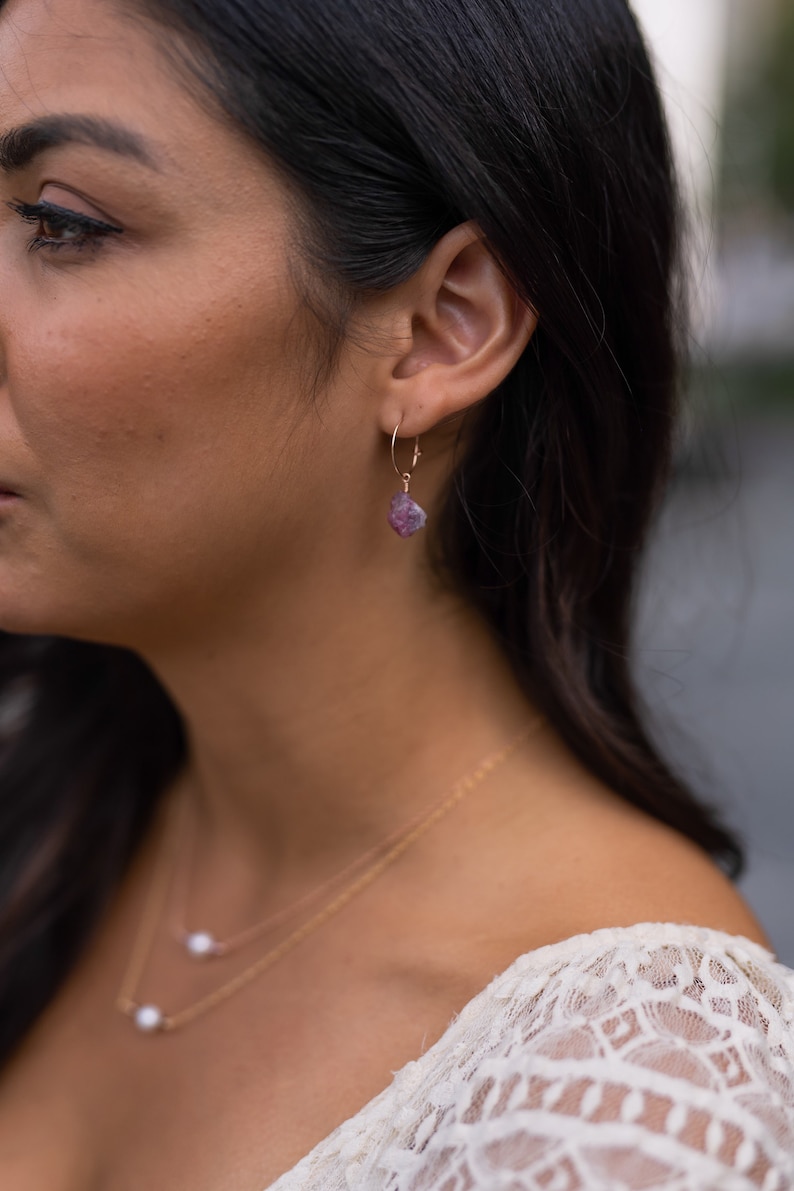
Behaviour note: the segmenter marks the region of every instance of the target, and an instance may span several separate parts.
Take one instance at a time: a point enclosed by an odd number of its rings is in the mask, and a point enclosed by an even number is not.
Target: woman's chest
[[[0,1186],[18,1191],[132,1191],[144,1188],[190,1189],[194,1191],[261,1191],[292,1166],[337,1124],[329,1116],[326,1128],[322,1114],[284,1097],[269,1096],[260,1088],[230,1094],[222,1105],[206,1088],[185,1090],[174,1098],[162,1088],[107,1090],[105,1104],[91,1089],[63,1085],[56,1070],[58,1088],[34,1099],[16,1095],[3,1104],[0,1128]]]
[[[44,1070],[38,1063],[20,1067],[0,1095],[0,1187],[23,1191],[127,1191],[144,1187],[212,1191],[262,1191],[390,1081],[389,1062],[363,1064],[331,1045],[317,1050],[310,1065],[297,1046],[286,1061],[283,1045],[263,1046],[261,1038],[251,1044],[249,1055],[202,1055],[204,1062],[179,1065],[166,1053],[160,1074],[124,1068],[110,1049],[104,1056],[86,1054],[81,1062],[65,1061],[55,1053]]]
[[[32,1037],[0,1084],[0,1187],[26,1191],[135,1191],[145,1187],[197,1191],[262,1191],[388,1085],[395,1071],[420,1054],[443,1033],[454,1010],[468,998],[462,990],[453,1005],[450,986],[441,998],[407,982],[391,988],[363,976],[345,981],[341,970],[339,980],[326,980],[321,996],[301,979],[244,996],[216,1015],[172,1035],[141,1036],[128,1019],[101,1017],[98,1005],[92,1022],[83,997],[78,1015],[61,1012]]]
[[[130,931],[108,930],[53,1004],[0,1081],[0,1187],[26,1191],[138,1191],[144,1187],[197,1191],[263,1191],[391,1083],[393,1073],[421,1055],[443,1035],[453,1017],[533,940],[516,931],[492,929],[499,917],[488,910],[462,917],[458,907],[406,923],[403,903],[396,900],[391,920],[381,906],[312,937],[311,946],[295,949],[285,960],[173,1033],[142,1034],[114,1006],[127,953],[117,941]],[[186,986],[176,965],[169,984],[166,954],[156,956],[141,985],[142,996],[172,1012],[211,989],[214,972],[208,968],[201,977],[207,987]]]

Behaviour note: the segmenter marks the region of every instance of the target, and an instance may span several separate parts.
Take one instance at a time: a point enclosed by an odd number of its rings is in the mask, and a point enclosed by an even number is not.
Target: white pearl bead
[[[217,946],[214,937],[208,932],[201,931],[192,933],[187,936],[185,943],[188,952],[193,958],[202,959],[206,958],[216,953]]]
[[[134,1021],[136,1026],[141,1032],[148,1033],[152,1033],[158,1031],[162,1027],[164,1019],[162,1011],[155,1005],[147,1004],[137,1008],[134,1015]]]

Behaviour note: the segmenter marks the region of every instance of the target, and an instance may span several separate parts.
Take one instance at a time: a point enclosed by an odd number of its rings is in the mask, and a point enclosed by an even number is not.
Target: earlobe
[[[510,372],[529,343],[537,323],[537,316],[521,300],[491,254],[477,225],[469,222],[454,229],[438,242],[417,274],[403,288],[399,322],[411,333],[402,335],[400,355],[392,358],[380,413],[380,426],[387,435],[401,421],[401,437],[423,434],[442,421],[465,412],[489,395]]]

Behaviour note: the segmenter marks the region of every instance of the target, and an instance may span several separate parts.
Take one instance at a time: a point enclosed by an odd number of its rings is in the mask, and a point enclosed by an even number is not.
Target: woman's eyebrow
[[[26,167],[41,153],[49,149],[72,143],[94,146],[130,158],[153,169],[158,170],[156,157],[143,137],[123,125],[107,119],[86,115],[47,115],[0,133],[0,170],[6,173],[13,173]]]

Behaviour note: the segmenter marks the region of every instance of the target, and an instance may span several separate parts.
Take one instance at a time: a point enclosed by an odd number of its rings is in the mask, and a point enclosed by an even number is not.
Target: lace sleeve
[[[501,987],[501,1023],[490,1021],[491,1045],[473,1067],[459,1045],[454,1070],[447,1071],[447,1083],[426,1089],[410,1142],[391,1150],[390,1175],[383,1184],[396,1191],[650,1191],[791,1191],[794,1186],[794,1038],[792,1034],[792,987],[776,974],[788,972],[781,965],[756,963],[755,951],[682,944],[640,947],[636,939],[546,972],[542,987],[526,996]],[[471,1040],[475,1052],[484,1039]]]

